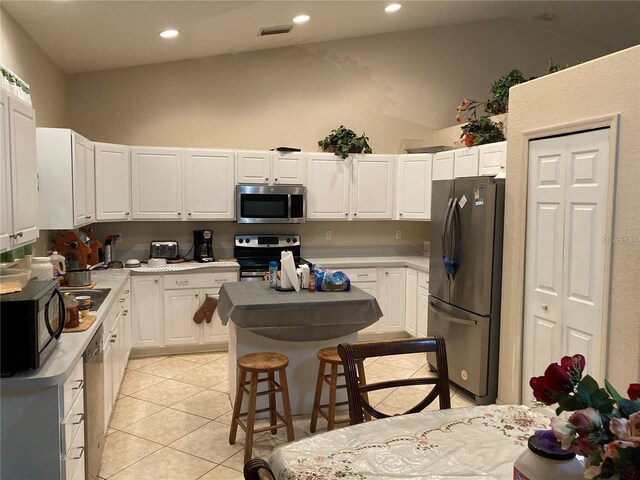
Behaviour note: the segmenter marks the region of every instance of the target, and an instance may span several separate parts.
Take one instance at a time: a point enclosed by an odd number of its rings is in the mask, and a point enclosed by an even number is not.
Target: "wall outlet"
[[[395,233],[395,238],[397,239],[401,239],[402,237],[402,231],[400,230],[396,230]]]
[[[325,239],[327,240],[331,240],[332,238],[332,231],[325,231]]]

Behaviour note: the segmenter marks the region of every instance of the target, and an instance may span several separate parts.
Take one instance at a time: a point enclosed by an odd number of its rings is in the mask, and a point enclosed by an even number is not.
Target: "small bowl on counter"
[[[30,271],[25,269],[13,268],[4,268],[0,270],[0,294],[7,293],[18,292],[25,286],[29,279],[30,275]]]
[[[65,276],[66,285],[70,287],[76,287],[89,286],[91,283],[91,271],[88,269],[73,269],[66,271]]]
[[[164,267],[168,264],[167,263],[166,259],[162,258],[150,258],[148,261],[148,267],[153,268],[157,268]]]

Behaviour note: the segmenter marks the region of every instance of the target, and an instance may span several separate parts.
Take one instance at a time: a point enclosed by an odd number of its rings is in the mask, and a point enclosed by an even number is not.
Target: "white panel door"
[[[182,175],[182,150],[163,148],[143,148],[133,147],[131,151],[132,183],[132,207],[134,219],[169,219],[174,220],[182,218],[183,204]]]
[[[0,90],[0,161],[0,245],[0,251],[4,252],[10,248],[10,237],[13,233],[11,195],[11,177],[9,135],[9,100],[8,95],[4,90]]]
[[[382,279],[381,306],[384,315],[383,319],[382,328],[382,332],[396,332],[405,330],[405,302],[400,300],[405,298],[405,268],[389,268],[384,270],[384,275]]]
[[[417,326],[416,330],[418,338],[423,338],[427,336],[428,326],[429,295],[428,287],[418,286],[417,309]]]
[[[74,226],[81,226],[87,223],[86,214],[87,197],[86,196],[86,152],[85,147],[86,139],[76,133],[72,133],[72,161],[73,181],[72,185],[73,191],[73,204]]]
[[[606,353],[603,349],[604,313],[606,306],[603,275],[605,266],[604,249],[600,243],[605,234],[608,205],[609,145],[609,128],[594,131],[535,141],[529,143],[529,196],[527,204],[527,216],[523,364],[523,397],[525,401],[532,399],[527,380],[532,376],[542,375],[548,364],[559,360],[564,355],[583,354],[587,360],[586,372],[601,381],[605,375],[601,368]]]
[[[11,164],[12,194],[13,230],[18,236],[13,244],[18,245],[30,243],[37,239],[39,232],[37,224],[39,215],[38,209],[37,172],[36,130],[35,119],[35,110],[20,100],[9,97],[9,104],[10,111],[9,115],[10,139],[9,143]]]
[[[352,215],[354,219],[389,219],[393,218],[394,166],[392,156],[372,155],[363,155],[354,155],[352,175]]]
[[[378,293],[377,282],[353,282],[352,285],[355,286],[365,292],[377,299],[382,310],[382,305],[378,297]],[[359,331],[359,333],[379,333],[382,328],[382,318],[371,325]]]
[[[259,184],[269,184],[271,175],[271,162],[272,156],[271,152],[237,151],[237,175],[238,183]]]
[[[235,214],[235,153],[231,151],[199,150],[184,150],[185,192],[187,219],[233,219]]]
[[[163,312],[162,277],[157,275],[145,275],[143,276],[136,276],[131,278],[131,311],[133,312],[132,325],[132,347],[162,346],[164,342],[163,329]]]
[[[417,314],[418,278],[417,271],[408,267],[406,270],[406,284],[405,307],[405,312],[406,322],[405,329],[407,333],[413,336],[417,336]]]
[[[411,220],[430,220],[431,198],[432,164],[433,155],[427,154],[410,154],[398,156],[398,178],[396,184],[396,191],[398,219]]]
[[[279,152],[275,151],[273,155],[273,184],[305,185],[306,181],[306,157],[304,153],[298,152]]]
[[[129,147],[124,145],[97,143],[95,147],[96,171],[96,219],[101,220],[129,220],[131,204],[130,197],[130,170]]]
[[[193,316],[201,304],[200,294],[200,289],[182,289],[178,290],[169,290],[164,292],[164,339],[165,345],[191,345],[201,343],[202,326],[193,322]]]
[[[96,220],[96,202],[95,179],[95,145],[91,142],[87,140],[85,144],[85,173],[86,177],[85,184],[86,212],[86,222],[92,222]]]
[[[478,168],[479,156],[478,147],[467,148],[459,149],[454,151],[454,178],[463,177],[469,177],[478,176]]]
[[[445,151],[434,154],[433,160],[432,180],[445,180],[454,178],[454,151]]]
[[[307,218],[313,220],[347,220],[349,216],[350,175],[351,167],[349,159],[344,160],[333,154],[321,153],[317,154],[308,154],[307,211]]]

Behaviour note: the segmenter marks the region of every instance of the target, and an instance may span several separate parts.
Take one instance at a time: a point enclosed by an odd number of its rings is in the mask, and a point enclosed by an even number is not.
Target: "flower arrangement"
[[[333,129],[330,134],[323,139],[318,141],[318,145],[325,151],[332,151],[337,155],[344,159],[348,157],[349,153],[372,153],[372,150],[368,143],[369,138],[363,133],[360,137],[352,130],[340,125],[337,129]]]
[[[596,381],[589,375],[582,376],[585,365],[585,358],[581,355],[577,354],[571,357],[567,356],[562,358],[560,364],[554,363],[548,366],[543,376],[530,378],[530,385],[537,401],[545,405],[559,404],[555,412],[558,416],[563,412],[575,412],[567,418],[554,417],[551,421],[551,430],[537,433],[540,441],[544,440],[543,449],[551,452],[559,447],[585,457],[586,467],[584,477],[588,479],[603,479],[618,476],[621,480],[640,479],[640,383],[632,383],[627,390],[628,398],[623,398],[606,379],[604,388],[600,388]]]

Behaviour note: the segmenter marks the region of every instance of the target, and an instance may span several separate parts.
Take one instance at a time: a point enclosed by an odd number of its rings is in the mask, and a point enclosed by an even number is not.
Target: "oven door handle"
[[[241,272],[241,277],[263,277],[266,272],[262,271],[264,272]]]

